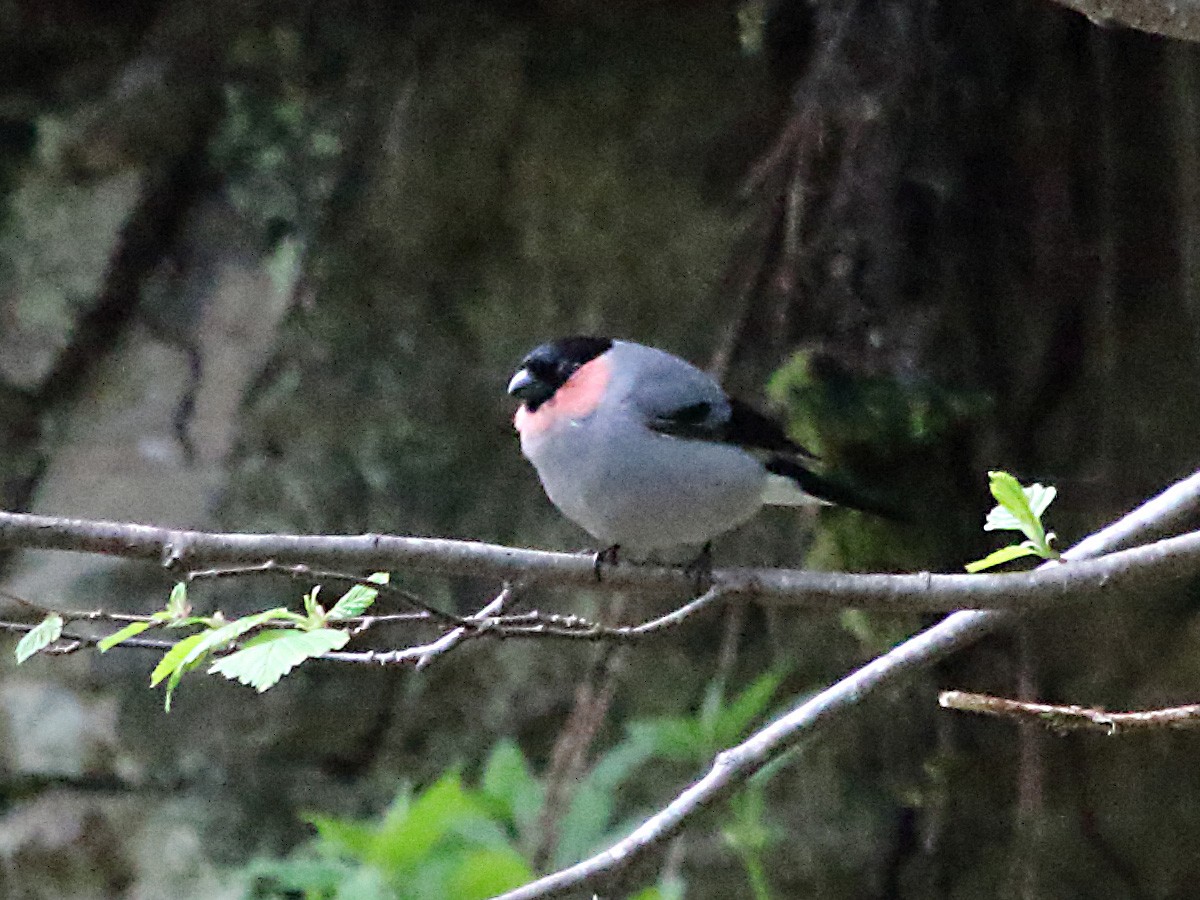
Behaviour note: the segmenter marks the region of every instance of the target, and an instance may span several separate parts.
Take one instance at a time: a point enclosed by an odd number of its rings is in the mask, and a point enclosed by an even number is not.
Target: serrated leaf
[[[1032,527],[1037,521],[1030,507],[1028,497],[1018,482],[1011,474],[1001,471],[990,471],[989,476],[989,486],[994,498],[1015,520],[1021,530]]]
[[[972,574],[1025,557],[1033,555],[1039,555],[1036,549],[1028,542],[1005,547],[995,551],[983,559],[970,563],[965,566],[966,571]]]
[[[349,589],[337,602],[328,615],[329,619],[336,620],[356,617],[363,614],[374,602],[377,597],[379,591],[362,584],[356,584]],[[379,584],[389,584],[389,572],[376,572],[369,576],[367,580]]]
[[[1049,546],[1040,516],[1054,499],[1057,493],[1055,488],[1037,484],[1022,488],[1014,477],[1004,472],[994,471],[989,473],[991,491],[1001,505],[989,512],[984,525],[984,530],[1019,530],[1032,542],[1038,555],[1048,558],[1054,557],[1055,553]]]
[[[216,661],[208,671],[252,687],[261,693],[275,684],[294,667],[307,659],[343,647],[349,639],[349,634],[344,630],[322,628],[309,631],[282,629],[263,632],[244,648]]]
[[[184,618],[190,614],[191,609],[187,599],[187,590],[185,582],[177,582],[172,589],[164,611],[167,617],[172,620]]]
[[[132,637],[139,635],[153,626],[154,622],[133,622],[100,640],[97,645],[101,653],[106,652],[113,647]]]
[[[243,617],[221,626],[198,633],[180,641],[165,655],[151,675],[151,687],[155,685],[165,677],[176,671],[181,675],[185,667],[197,665],[206,654],[222,649],[247,632],[268,622],[286,617],[289,611],[280,607]]]
[[[16,661],[19,665],[59,638],[64,624],[62,617],[56,613],[50,613],[40,623],[22,637],[15,650]]]
[[[154,687],[183,664],[183,659],[205,638],[205,632],[201,632],[182,639],[167,651],[151,673],[149,686]]]

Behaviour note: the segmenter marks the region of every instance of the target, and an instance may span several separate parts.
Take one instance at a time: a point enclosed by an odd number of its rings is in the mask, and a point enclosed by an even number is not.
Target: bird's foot
[[[615,544],[597,552],[594,557],[593,568],[595,580],[600,583],[603,579],[602,570],[605,565],[616,567],[618,563],[620,546]]]
[[[710,589],[712,585],[712,573],[713,569],[712,556],[712,547],[711,542],[706,542],[697,557],[685,566],[684,571],[693,581],[694,596],[700,596]]]

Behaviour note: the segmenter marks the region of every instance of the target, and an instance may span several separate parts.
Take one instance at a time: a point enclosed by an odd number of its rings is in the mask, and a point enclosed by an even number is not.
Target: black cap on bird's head
[[[610,338],[588,336],[573,336],[555,340],[539,346],[526,355],[508,385],[508,393],[524,402],[527,409],[532,412],[552,397],[577,369],[608,351],[614,343]]]

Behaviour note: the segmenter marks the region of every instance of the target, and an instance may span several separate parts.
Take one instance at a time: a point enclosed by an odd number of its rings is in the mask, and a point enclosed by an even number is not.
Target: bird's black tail
[[[799,463],[785,457],[772,457],[766,461],[766,469],[773,474],[787,478],[796,484],[805,494],[828,503],[854,509],[890,519],[901,520],[905,518],[899,510],[838,479],[816,474]]]

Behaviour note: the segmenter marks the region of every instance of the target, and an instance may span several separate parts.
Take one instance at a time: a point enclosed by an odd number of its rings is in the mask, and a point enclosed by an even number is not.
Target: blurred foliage
[[[881,465],[894,459],[905,461],[914,453],[931,449],[981,418],[992,407],[988,397],[982,392],[951,388],[928,381],[887,376],[856,374],[831,360],[809,351],[795,352],[773,375],[766,386],[769,397],[787,410],[793,435],[821,457],[853,466],[866,456]]]
[[[546,786],[535,777],[529,762],[515,742],[503,739],[493,747],[474,786],[465,785],[458,769],[452,768],[419,793],[405,786],[382,816],[369,820],[310,816],[318,835],[284,859],[257,859],[239,875],[248,883],[248,898],[285,898],[297,893],[312,900],[438,900],[450,897],[463,900],[493,896],[533,879],[529,861],[540,838]],[[601,754],[572,790],[570,804],[561,822],[551,864],[555,869],[570,865],[627,834],[645,814],[619,802],[646,767],[655,762],[669,762],[693,771],[710,761],[713,753],[739,741],[766,712],[784,676],[769,672],[726,703],[721,680],[710,683],[702,709],[693,716],[656,717],[628,723],[624,739]],[[742,861],[757,900],[770,896],[763,856],[771,841],[763,774],[731,802],[730,813],[719,813],[721,834]],[[632,895],[642,900],[670,900],[683,897],[683,883],[667,873],[658,884]]]
[[[856,373],[815,352],[795,352],[769,379],[767,395],[784,412],[791,434],[820,457],[833,479],[846,481],[896,515],[875,518],[841,510],[828,511],[806,564],[822,569],[890,571],[951,566],[964,555],[962,493],[945,490],[949,479],[957,478],[958,447],[981,423],[991,406],[986,395],[976,391],[949,388],[932,382]]]

